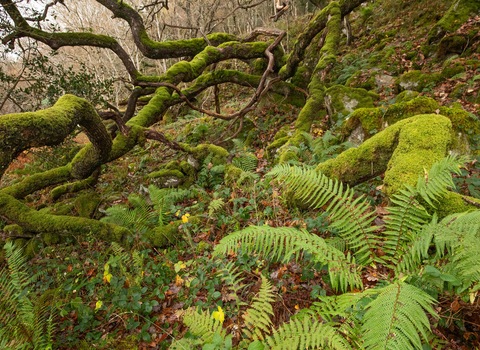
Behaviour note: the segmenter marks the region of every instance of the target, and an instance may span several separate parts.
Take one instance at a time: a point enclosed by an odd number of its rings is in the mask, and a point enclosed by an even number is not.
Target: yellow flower
[[[188,221],[189,216],[190,218],[190,214],[186,213],[188,214],[183,215],[182,217],[182,221],[183,223],[187,223]]]
[[[213,312],[212,315],[214,319],[220,321],[222,323],[224,322],[225,316],[223,311],[221,307],[219,305],[218,307],[218,311]]]
[[[178,210],[175,215],[178,217],[180,213],[180,210]]]
[[[103,304],[103,302],[99,300],[99,301],[96,302],[96,305],[95,310],[97,310],[101,308]]]

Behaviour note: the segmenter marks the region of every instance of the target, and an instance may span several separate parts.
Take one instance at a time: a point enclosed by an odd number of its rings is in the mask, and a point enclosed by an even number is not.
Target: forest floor
[[[328,217],[321,209],[305,211],[287,206],[279,186],[264,176],[273,167],[264,151],[279,130],[286,127],[293,129],[299,108],[281,107],[267,99],[249,117],[254,127],[249,135],[251,143],[241,143],[243,150],[231,146],[234,151],[254,153],[259,162],[253,172],[259,176],[248,184],[224,184],[222,174],[209,162],[202,164],[196,180],[185,199],[168,208],[163,219],[166,224],[183,218],[182,238],[164,250],[153,249],[143,240],[141,228],[131,243],[134,249],[127,251],[91,237],[43,247],[28,264],[29,271],[47,271],[32,291],[40,294],[51,286],[62,285],[62,291],[57,302],[60,311],[57,318],[56,345],[59,349],[115,348],[122,349],[165,349],[173,339],[186,335],[187,328],[181,321],[182,310],[195,307],[214,312],[220,307],[225,316],[224,326],[233,337],[234,345],[241,341],[240,318],[260,288],[260,274],[267,276],[273,284],[276,296],[273,306],[273,326],[277,327],[317,301],[319,296],[336,294],[329,283],[328,274],[306,254],[299,260],[286,263],[272,262],[255,255],[231,253],[220,257],[212,257],[213,249],[223,237],[250,225],[300,228],[327,239],[336,233],[329,229]],[[446,62],[425,57],[421,50],[429,27],[441,14],[432,15],[431,8],[447,9],[441,0],[424,1],[387,1],[361,9],[352,18],[355,40],[352,46],[343,50],[337,59],[338,63],[332,72],[332,81],[345,81],[354,74],[359,74],[358,82],[367,81],[376,65],[381,66],[378,56],[390,50],[388,65],[379,68],[386,74],[394,76],[414,68],[431,73],[443,71]],[[132,207],[129,197],[134,193],[147,197],[150,173],[184,156],[152,141],[147,141],[144,147],[137,147],[127,155],[105,166],[95,187],[100,199],[91,217],[101,219],[112,206],[124,205]],[[478,303],[473,305],[457,297],[453,298],[445,291],[436,310],[440,316],[435,328],[444,343],[435,346],[442,348],[472,349],[480,346],[480,312]],[[480,106],[471,98],[479,94],[480,54],[473,53],[452,55],[449,63],[464,65],[467,70],[427,87],[419,94],[435,98],[442,105],[449,106],[456,102],[478,117]],[[2,181],[2,186],[13,184],[24,176],[56,167],[85,139],[79,136],[54,149],[34,149],[18,158],[12,165]],[[172,124],[155,126],[179,141],[195,144],[213,140],[226,123],[205,117],[194,111],[181,108]],[[456,179],[457,187],[464,193],[480,198],[478,188],[480,167],[474,158]],[[378,224],[387,213],[378,187],[382,180],[378,178],[355,188],[357,195],[365,195],[376,210]],[[249,99],[250,89],[234,86],[221,87],[222,110],[237,110]],[[226,268],[237,267],[243,279],[238,297],[246,304],[237,309],[234,297],[222,278]],[[389,278],[389,269],[373,266],[361,272],[364,289],[372,288]],[[37,209],[53,205],[47,188],[28,197],[28,205]],[[376,105],[393,103],[399,91],[393,85],[375,88],[380,97]],[[64,195],[59,202],[64,206],[70,205],[70,215],[78,215],[77,198],[89,192]],[[311,133],[314,138],[322,137],[329,128],[326,121],[315,121]],[[204,107],[213,109],[211,95],[200,101]],[[480,22],[479,16],[464,26],[463,31]],[[188,215],[200,217],[200,223],[191,224]],[[303,23],[295,23],[294,27],[301,27]]]

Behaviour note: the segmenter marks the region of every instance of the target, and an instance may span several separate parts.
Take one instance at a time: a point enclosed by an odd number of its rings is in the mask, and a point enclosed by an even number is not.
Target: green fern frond
[[[28,278],[26,267],[26,259],[23,254],[21,249],[9,241],[4,247],[7,264],[0,272],[0,323],[0,343],[4,344],[8,344],[7,349],[11,346],[16,349],[38,349],[42,348],[43,344],[50,344],[53,336],[54,321],[55,310],[53,304],[57,290],[50,290],[46,292],[39,298],[28,292],[29,283],[37,279],[39,275]]]
[[[232,164],[244,171],[246,172],[250,172],[256,169],[258,164],[258,160],[256,156],[251,153],[247,153],[245,152],[239,156],[232,159]]]
[[[273,292],[273,286],[266,277],[262,275],[262,283],[258,295],[254,298],[250,308],[246,310],[243,316],[245,321],[245,326],[244,333],[250,338],[254,340],[263,340],[264,338],[262,332],[270,333],[272,325],[271,317],[273,314],[273,308],[271,304],[275,299]]]
[[[226,332],[224,329],[222,332],[222,323],[214,318],[210,314],[208,310],[204,311],[200,309],[190,309],[185,311],[183,318],[185,325],[189,327],[191,333],[202,338],[204,342],[211,342],[215,333],[217,333],[224,337]]]
[[[419,333],[427,340],[427,335],[430,331],[430,324],[426,311],[432,315],[437,315],[431,306],[435,300],[425,292],[411,285],[405,283],[397,282],[380,289],[369,290],[371,294],[378,293],[377,298],[370,303],[364,317],[364,322],[362,328],[365,349],[422,349],[422,343]]]
[[[221,209],[223,206],[225,204],[223,199],[221,198],[219,199],[213,199],[210,203],[208,207],[209,216],[211,217],[213,214],[215,212]]]
[[[467,159],[463,157],[458,158],[450,155],[435,163],[428,172],[425,169],[425,175],[419,177],[416,188],[419,195],[430,205],[435,208],[432,200],[437,200],[437,198],[446,194],[448,187],[455,187],[452,178],[452,173],[460,174],[460,167]]]
[[[337,329],[329,325],[320,323],[318,320],[312,320],[311,318],[301,321],[297,319],[293,320],[289,323],[282,325],[272,336],[267,338],[266,341],[270,349],[286,350],[303,349],[323,349],[325,348],[339,350],[344,350],[351,349],[348,343],[340,334]]]
[[[229,262],[220,272],[222,275],[222,279],[229,287],[232,292],[230,296],[234,297],[236,302],[237,308],[238,310],[242,305],[246,305],[246,303],[241,301],[237,294],[246,286],[242,282],[245,278],[239,278],[242,272],[238,272],[238,268],[234,266],[234,262]]]
[[[184,350],[197,349],[199,345],[200,346],[203,345],[204,341],[200,339],[181,338],[183,339],[176,340],[167,348],[170,350]]]
[[[304,250],[310,252],[316,261],[328,265],[331,282],[334,289],[348,290],[348,286],[361,288],[362,284],[356,269],[355,261],[348,253],[346,257],[344,253],[329,245],[323,239],[304,230],[298,230],[294,228],[284,227],[273,228],[268,226],[252,226],[239,231],[235,232],[223,238],[215,248],[214,254],[225,254],[232,250],[237,251],[241,249],[244,252],[249,253],[256,252],[268,256],[272,260],[282,260],[287,261],[295,253],[300,250]]]
[[[331,226],[338,230],[340,234],[347,242],[349,248],[355,251],[355,255],[360,263],[368,263],[372,261],[377,242],[374,233],[375,227],[371,225],[374,219],[374,214],[364,196],[354,199],[354,191],[347,186],[344,192],[343,185],[340,181],[330,179],[314,170],[303,167],[292,167],[282,164],[277,166],[267,174],[282,181],[285,187],[295,193],[296,197],[307,203],[312,207],[319,208],[329,203],[326,211],[330,213],[331,222]]]

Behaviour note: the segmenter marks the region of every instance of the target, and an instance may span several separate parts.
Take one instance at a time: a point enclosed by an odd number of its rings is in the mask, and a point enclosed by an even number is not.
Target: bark
[[[4,173],[11,162],[23,151],[33,147],[51,146],[60,144],[79,124],[83,127],[92,144],[91,156],[101,162],[107,160],[112,144],[112,140],[93,107],[86,100],[70,95],[64,95],[53,107],[36,112],[6,115],[0,118],[0,167],[0,177]]]
[[[306,29],[299,35],[289,56],[286,63],[279,72],[283,80],[290,78],[294,75],[300,63],[303,59],[306,48],[308,47],[318,33],[326,27],[328,20],[328,15],[331,8],[331,4],[325,8],[317,14],[317,15],[309,24]],[[367,0],[342,0],[344,1],[339,1],[340,11],[342,17],[348,14],[361,4]]]

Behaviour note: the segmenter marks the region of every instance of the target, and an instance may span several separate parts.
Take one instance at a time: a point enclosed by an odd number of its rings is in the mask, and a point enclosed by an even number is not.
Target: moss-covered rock
[[[452,33],[462,26],[462,25],[469,17],[480,13],[480,2],[476,0],[454,0],[449,10],[445,14],[429,31],[427,40],[429,44],[437,42],[448,33]]]
[[[96,211],[101,201],[100,197],[95,191],[90,191],[77,197],[74,203],[76,209],[80,217],[88,218],[92,218]]]
[[[413,70],[402,75],[397,78],[397,86],[400,91],[407,90],[411,90],[421,92],[426,88],[434,86],[440,82],[445,80],[441,73],[425,74],[417,70]]]
[[[447,36],[441,39],[441,40],[437,47],[437,57],[441,59],[445,58],[447,55],[454,54],[462,54],[465,50],[469,44],[469,40],[463,36],[457,35],[452,36]]]
[[[441,73],[443,77],[448,79],[453,77],[458,74],[465,72],[465,66],[460,63],[458,63],[451,65],[446,65],[448,66],[444,67]]]
[[[412,100],[417,97],[418,97],[419,93],[419,92],[408,90],[406,90],[397,95],[396,99],[396,103],[407,102]]]
[[[149,174],[148,177],[151,181],[155,185],[160,188],[177,187],[181,185],[185,179],[185,175],[179,170],[175,170],[163,169]]]
[[[348,139],[354,143],[359,144],[358,140],[366,140],[376,133],[403,119],[422,114],[438,113],[450,119],[453,125],[451,139],[450,150],[459,154],[471,154],[475,155],[480,154],[478,147],[478,142],[475,137],[480,131],[480,124],[478,120],[462,109],[442,107],[433,99],[426,97],[418,97],[409,101],[396,103],[387,107],[375,108],[364,108],[358,109],[351,114],[342,128],[342,134],[344,139]],[[356,136],[351,138],[352,133]]]
[[[225,166],[224,175],[224,179],[225,183],[229,186],[232,186],[240,176],[241,175],[243,171],[239,168],[232,164],[228,164]]]
[[[326,90],[325,95],[325,103],[331,117],[336,120],[339,114],[345,116],[359,108],[373,108],[375,104],[372,102],[380,97],[376,94],[363,89],[351,88],[341,85],[336,85]]]
[[[342,153],[338,157],[318,165],[316,169],[329,177],[337,179],[350,185],[354,185],[379,175],[385,172],[384,185],[382,191],[389,197],[400,190],[404,184],[415,185],[419,175],[423,174],[424,168],[429,168],[434,162],[443,158],[446,154],[451,141],[452,129],[452,122],[442,115],[430,114],[428,115],[419,115],[409,118],[400,121],[373,136],[357,148],[352,148]]]

